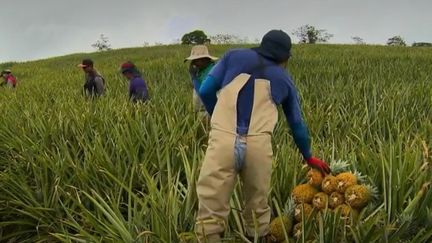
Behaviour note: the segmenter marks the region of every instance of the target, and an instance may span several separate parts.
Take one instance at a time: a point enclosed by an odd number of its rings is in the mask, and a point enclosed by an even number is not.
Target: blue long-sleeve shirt
[[[193,83],[194,88],[195,90],[199,90],[200,87],[203,82],[207,76],[214,66],[215,64],[215,62],[211,62],[203,69],[198,71],[197,74],[191,76]]]
[[[200,87],[196,89],[202,100],[205,107],[209,114],[212,114],[217,101],[216,92],[231,82],[237,76],[242,73],[246,73],[251,74],[251,78],[239,93],[237,105],[237,133],[244,135],[247,134],[252,113],[254,84],[253,80],[259,78],[269,80],[271,87],[271,95],[273,100],[276,105],[282,105],[283,110],[292,132],[293,137],[296,144],[305,159],[311,158],[310,140],[307,127],[302,117],[297,91],[290,75],[281,67],[275,63],[262,57],[257,53],[251,49],[235,49],[226,53],[222,59],[218,62],[209,74]]]

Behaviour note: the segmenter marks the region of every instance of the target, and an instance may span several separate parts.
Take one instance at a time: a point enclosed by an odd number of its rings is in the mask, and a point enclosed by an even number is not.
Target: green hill
[[[195,183],[206,146],[207,129],[192,111],[192,85],[183,58],[189,55],[190,46],[159,46],[154,47],[124,49],[98,53],[71,55],[30,62],[1,64],[2,68],[11,67],[19,82],[16,91],[0,87],[0,242],[177,242],[192,235],[197,207]],[[295,45],[289,67],[300,93],[304,115],[310,130],[314,154],[328,162],[341,159],[350,162],[350,170],[357,170],[367,177],[366,181],[378,188],[378,198],[361,211],[359,217],[349,225],[329,210],[321,212],[317,218],[306,222],[305,240],[312,236],[327,242],[406,242],[427,242],[432,240],[432,193],[429,186],[432,176],[432,91],[431,72],[432,50],[425,48],[337,45]],[[282,113],[275,131],[271,205],[274,215],[290,212],[290,193],[295,185],[306,182],[306,172],[301,157],[292,140]],[[127,81],[118,73],[119,65],[128,60],[136,62],[148,84],[151,100],[148,104],[134,105],[127,100]],[[84,80],[82,70],[75,66],[85,57],[93,58],[96,67],[105,77],[107,84],[107,95],[95,101],[85,99],[80,93]],[[231,203],[232,211],[225,237],[229,240],[244,234],[240,184]],[[220,56],[232,46],[211,46],[210,50],[213,55]]]

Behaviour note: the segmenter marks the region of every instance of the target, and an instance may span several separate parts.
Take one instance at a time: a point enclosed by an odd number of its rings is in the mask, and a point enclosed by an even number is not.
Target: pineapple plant
[[[88,100],[78,96],[78,84],[82,78],[82,72],[69,67],[83,55],[12,64],[15,73],[24,80],[14,92],[0,87],[0,196],[1,242],[71,241],[88,242],[102,241],[123,242],[143,241],[152,242],[179,242],[176,230],[188,230],[196,222],[192,214],[196,208],[195,182],[201,167],[203,154],[207,146],[207,135],[196,137],[197,132],[206,131],[198,117],[193,115],[190,93],[190,81],[181,56],[187,47],[174,46],[145,48],[90,54],[109,82],[107,95],[101,99]],[[331,231],[326,224],[322,236],[312,220],[310,233],[317,242],[344,242],[328,236],[333,233],[363,242],[371,242],[375,235],[383,241],[402,242],[427,237],[432,220],[431,195],[430,186],[424,186],[432,179],[432,108],[432,85],[430,71],[431,49],[396,49],[374,46],[335,46],[330,47],[297,47],[304,57],[313,57],[314,65],[294,66],[294,73],[302,73],[301,79],[316,81],[302,83],[300,89],[309,91],[304,105],[318,111],[308,113],[311,132],[325,134],[313,142],[329,156],[347,156],[360,162],[345,171],[356,168],[367,173],[384,191],[376,204],[369,202],[363,212],[366,220],[351,229],[342,227]],[[274,159],[282,158],[274,164],[277,169],[273,172],[271,197],[283,204],[294,180],[303,172],[306,183],[306,170],[294,169],[286,161],[301,160],[286,133],[285,121],[278,124],[274,132]],[[135,60],[148,76],[149,90],[155,94],[150,103],[133,105],[125,99],[125,82],[118,82],[120,77],[116,68],[120,60]],[[137,237],[137,227],[131,227],[119,213],[124,213],[124,208],[129,211],[131,222],[145,222],[145,227],[138,225],[138,230],[151,229],[155,234],[145,231]],[[227,225],[227,232],[241,231],[241,211],[232,209],[232,213],[240,222]],[[360,75],[349,75],[349,80],[333,79],[336,73],[343,74],[347,71]],[[102,224],[98,221],[107,217],[106,212],[115,217],[117,223]],[[216,54],[222,54],[229,46],[211,45]],[[238,193],[240,203],[234,207],[241,209],[242,194]],[[334,170],[330,162],[333,177],[342,172]],[[323,117],[332,118],[328,123],[323,123]],[[90,199],[83,192],[91,192]],[[98,205],[94,204],[91,198],[97,199]],[[318,81],[321,88],[314,87]],[[53,64],[58,68],[53,73]]]
[[[272,220],[271,224],[270,222],[269,237],[270,239],[275,242],[280,242],[284,240],[285,240],[285,233],[284,231],[286,230],[287,235],[291,234],[292,228],[292,222],[288,215],[281,215],[283,216],[279,216]]]
[[[292,197],[294,201],[296,204],[303,203],[311,203],[315,194],[319,192],[318,191],[316,188],[309,184],[300,184],[293,189],[292,193]]]
[[[372,191],[375,195],[376,193],[376,189],[369,185],[353,185],[348,188],[345,192],[345,197],[346,203],[352,207],[353,208],[360,209],[367,205],[367,204],[370,200],[372,196]]]
[[[320,192],[316,194],[315,195],[312,202],[314,207],[321,210],[326,208],[328,204],[328,195],[323,192]]]
[[[337,208],[340,205],[344,203],[345,199],[343,194],[336,192],[334,192],[330,194],[329,199],[329,207],[333,209]]]
[[[303,214],[305,219],[306,219],[311,216],[313,212],[313,208],[311,204],[303,203],[297,205],[294,210],[294,215],[295,219],[299,222],[302,221],[302,211],[303,209]]]

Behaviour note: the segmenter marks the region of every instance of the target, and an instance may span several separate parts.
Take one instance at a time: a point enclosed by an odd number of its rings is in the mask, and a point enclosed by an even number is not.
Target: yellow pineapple
[[[319,187],[321,185],[322,181],[324,178],[322,174],[319,170],[315,169],[310,169],[307,174],[308,182],[311,185],[315,187]]]
[[[299,222],[302,221],[302,211],[303,209],[303,214],[305,219],[306,219],[311,216],[313,212],[313,208],[312,205],[304,203],[297,205],[294,210],[294,215],[295,219]]]
[[[294,201],[296,204],[305,203],[311,203],[312,200],[314,196],[318,191],[316,188],[309,184],[302,184],[295,187],[292,192],[292,197]]]
[[[286,215],[282,215],[284,216],[275,217],[277,218],[273,219],[271,223],[270,222],[269,238],[276,242],[279,242],[285,240],[285,236],[284,229],[284,227],[288,236],[291,233],[292,229],[292,222],[290,218]]]
[[[329,195],[337,190],[337,181],[336,177],[332,175],[329,175],[325,177],[322,182],[321,187],[322,190]]]
[[[344,203],[345,199],[343,194],[336,192],[332,192],[329,198],[329,207],[333,209]]]
[[[333,192],[337,190],[337,181],[336,177],[332,175],[327,175],[323,180],[321,186],[323,191],[329,195]],[[336,175],[342,172],[347,170],[350,164],[346,161],[341,160],[338,160],[330,162],[330,168],[333,174]]]
[[[345,192],[345,199],[347,204],[349,205],[353,208],[360,209],[367,205],[367,204],[371,198],[371,190],[368,186],[364,185],[355,185],[348,187],[348,188]]]
[[[327,207],[328,203],[328,195],[323,192],[320,192],[316,194],[315,195],[312,202],[314,207],[318,209],[325,209]]]
[[[348,187],[352,186],[357,184],[357,176],[350,172],[344,172],[342,173],[341,173],[336,176],[337,182],[337,191],[340,193],[344,193]]]

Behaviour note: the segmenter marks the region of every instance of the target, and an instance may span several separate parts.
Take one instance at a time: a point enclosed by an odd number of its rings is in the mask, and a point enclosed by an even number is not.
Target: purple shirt
[[[130,80],[129,87],[129,97],[133,102],[142,101],[146,101],[148,98],[148,93],[147,86],[144,80],[144,79],[139,76],[137,76]]]

